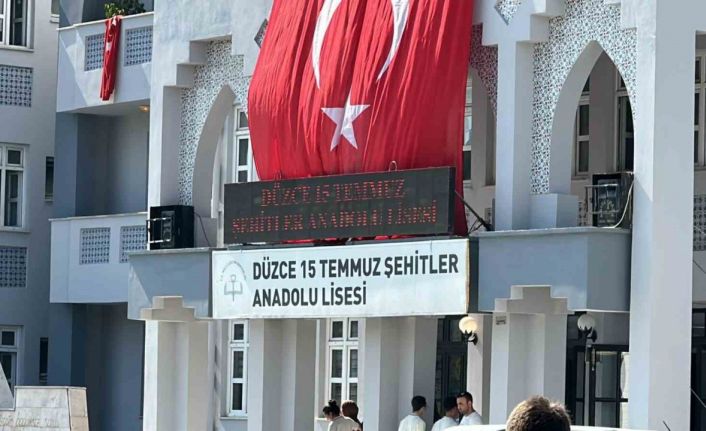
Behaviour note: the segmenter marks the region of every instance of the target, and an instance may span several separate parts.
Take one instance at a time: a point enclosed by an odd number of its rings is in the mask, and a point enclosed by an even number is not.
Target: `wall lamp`
[[[594,344],[597,338],[596,323],[595,317],[588,313],[585,313],[578,318],[577,324],[579,331],[580,338],[586,338],[586,340],[590,339]]]
[[[478,342],[478,323],[474,317],[470,316],[464,316],[459,322],[459,330],[461,331],[464,341],[476,345]]]

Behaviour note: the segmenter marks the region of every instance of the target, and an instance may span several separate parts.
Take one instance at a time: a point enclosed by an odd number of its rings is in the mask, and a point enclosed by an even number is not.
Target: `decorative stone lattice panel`
[[[0,105],[6,105],[26,107],[31,107],[32,95],[33,73],[33,69],[31,68],[6,65],[0,65]]]
[[[104,264],[109,262],[110,244],[110,227],[101,227],[99,228],[84,228],[80,229],[80,258],[79,262],[81,265],[86,264]]]
[[[147,26],[145,27],[135,28],[127,30],[125,39],[126,39],[124,55],[124,65],[128,66],[152,62],[151,61],[153,33],[153,26]]]
[[[554,114],[561,90],[572,68],[588,44],[593,41],[598,42],[614,63],[624,79],[626,87],[632,101],[636,101],[636,68],[637,34],[635,29],[622,29],[620,23],[620,5],[612,4],[605,4],[605,0],[566,0],[566,16],[550,19],[549,38],[546,42],[536,44],[534,51],[534,78],[533,123],[531,188],[534,194],[549,193],[551,132]]]
[[[182,114],[180,127],[179,180],[179,198],[181,203],[188,205],[192,202],[192,187],[194,165],[199,138],[207,117],[218,94],[224,86],[229,86],[236,96],[236,102],[247,112],[247,93],[251,78],[243,76],[243,56],[231,56],[231,41],[215,41],[208,44],[206,65],[197,67],[194,73],[194,86],[183,91],[181,100]]]
[[[706,195],[694,195],[693,222],[693,251],[706,251]]]
[[[120,263],[124,263],[128,261],[129,253],[134,252],[146,250],[146,243],[147,239],[146,232],[146,227],[143,225],[136,225],[134,226],[122,226],[120,232]]]
[[[580,226],[589,226],[588,219],[588,215],[587,206],[584,201],[579,201],[578,204],[578,216],[577,225]]]
[[[495,6],[496,10],[507,24],[509,24],[519,7],[523,0],[498,0]]]
[[[497,47],[482,46],[482,41],[483,29],[482,25],[473,26],[472,33],[471,59],[470,66],[477,71],[479,77],[485,87],[487,93],[494,113],[496,112],[497,98],[497,76],[498,54]]]
[[[103,64],[104,48],[104,33],[95,34],[86,36],[84,42],[84,50],[85,54],[84,65],[84,70],[88,71],[102,68]]]
[[[22,247],[8,247],[4,246],[0,248],[0,288],[22,288],[26,287],[27,253],[27,249]]]

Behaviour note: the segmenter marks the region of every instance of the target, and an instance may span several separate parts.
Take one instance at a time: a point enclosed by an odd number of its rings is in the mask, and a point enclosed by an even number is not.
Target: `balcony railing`
[[[59,29],[59,36],[57,112],[82,111],[100,114],[100,110],[85,109],[125,103],[145,103],[149,100],[153,30],[153,12],[125,17],[122,21],[119,54],[118,58],[116,88],[110,101],[99,100],[103,60],[105,20],[77,24]]]
[[[106,303],[127,301],[128,274],[129,270],[128,259],[130,252],[143,251],[146,247],[146,213],[134,213],[115,215],[80,217],[51,220],[51,267],[50,294],[51,302],[60,303]]]

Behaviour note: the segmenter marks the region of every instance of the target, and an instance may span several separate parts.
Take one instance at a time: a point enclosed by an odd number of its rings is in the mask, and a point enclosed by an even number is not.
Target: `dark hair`
[[[412,398],[411,403],[413,412],[419,411],[422,408],[427,406],[427,404],[426,400],[423,396],[417,395]]]
[[[359,409],[357,405],[353,400],[347,400],[342,402],[341,408],[342,414],[346,417],[351,419],[359,425],[362,425],[358,418]]]
[[[339,406],[338,405],[336,400],[332,400],[328,401],[327,405],[323,407],[323,411],[324,415],[328,415],[339,416],[341,411]]]
[[[443,401],[443,407],[445,412],[448,412],[452,410],[457,407],[456,399],[455,397],[447,396]]]
[[[559,403],[552,402],[546,398],[539,396],[530,398],[518,404],[512,412],[507,422],[507,431],[570,431],[570,419],[564,406]]]
[[[468,401],[472,403],[473,401],[473,397],[470,393],[466,391],[467,392],[462,392],[459,394],[458,394],[456,398],[464,398]]]

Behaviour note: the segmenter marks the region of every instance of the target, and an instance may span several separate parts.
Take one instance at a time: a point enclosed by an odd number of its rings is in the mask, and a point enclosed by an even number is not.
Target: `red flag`
[[[115,86],[119,48],[120,31],[122,16],[115,16],[106,20],[105,25],[103,63],[100,96],[103,101],[109,100],[114,90]]]
[[[470,54],[472,0],[275,0],[266,34],[250,87],[248,102],[249,122],[257,171],[260,179],[295,178],[345,173],[384,171],[395,165],[399,169],[456,166],[457,190],[462,193],[462,154],[466,80]],[[463,234],[467,231],[463,206],[457,201],[456,233]]]

